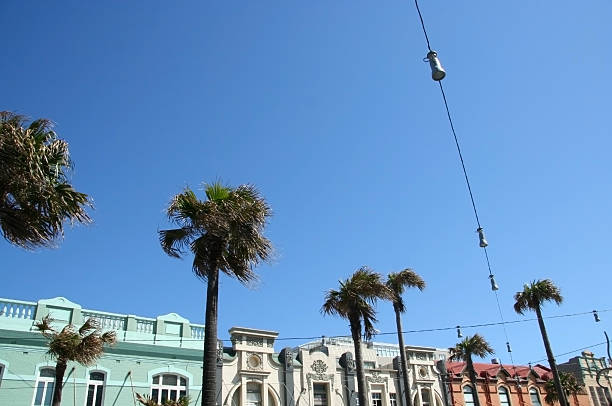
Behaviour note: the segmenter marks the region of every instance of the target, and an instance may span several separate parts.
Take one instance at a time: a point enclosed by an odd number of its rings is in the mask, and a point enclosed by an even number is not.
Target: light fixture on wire
[[[500,289],[499,288],[498,284],[497,284],[493,274],[490,274],[489,277],[491,285],[491,287],[492,291],[496,291]]]
[[[424,59],[425,62],[429,62],[432,73],[432,79],[435,81],[440,81],[445,77],[446,73],[441,64],[439,60],[435,51],[430,50],[427,55]]]
[[[508,353],[511,353],[512,351],[511,347],[509,342],[506,342],[507,350]]]
[[[457,333],[457,337],[460,338],[464,337],[463,336],[460,326],[456,326]]]
[[[597,310],[592,310],[595,322],[599,322],[601,321],[599,315],[598,317],[598,313]]]
[[[482,248],[484,248],[488,246],[488,241],[487,241],[484,233],[484,229],[481,227],[480,227],[476,230],[479,236],[479,246]]]

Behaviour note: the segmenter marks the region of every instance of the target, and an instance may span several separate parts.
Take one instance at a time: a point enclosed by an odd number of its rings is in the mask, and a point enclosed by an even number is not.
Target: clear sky
[[[364,264],[384,274],[412,266],[428,283],[426,291],[405,293],[408,310],[403,319],[405,331],[501,321],[482,251],[478,246],[475,221],[438,86],[431,80],[429,66],[423,61],[427,48],[412,1],[209,2],[187,1],[29,2],[6,0],[0,4],[0,34],[4,40],[0,65],[1,109],[55,120],[57,132],[68,141],[75,164],[72,183],[95,199],[94,224],[69,229],[60,248],[30,253],[0,241],[1,271],[0,296],[25,300],[64,296],[86,308],[147,316],[176,312],[194,322],[204,322],[205,285],[191,274],[191,259],[169,259],[158,246],[157,230],[168,226],[164,211],[171,197],[187,185],[200,190],[201,182],[219,179],[231,185],[254,183],[275,211],[266,232],[276,247],[275,261],[258,269],[262,281],[252,290],[224,276],[220,284],[219,337],[227,339],[230,326],[277,330],[280,338],[349,335],[348,322],[319,314],[325,291]],[[545,316],[610,309],[612,129],[610,122],[612,5],[609,1],[428,1],[420,3],[432,44],[447,71],[445,87],[482,222],[486,229],[492,266],[498,282],[500,306],[506,321],[519,319],[512,309],[514,293],[530,280],[552,278],[566,297],[563,306],[545,305]],[[603,330],[612,326],[612,312],[601,312],[601,324],[588,315],[546,320],[554,351],[559,354],[604,341]],[[507,325],[516,364],[546,358],[536,321]],[[450,347],[458,341],[454,330],[406,334],[408,344]],[[492,344],[503,362],[509,363],[503,327],[464,328],[464,334],[482,333]],[[384,333],[396,330],[391,304],[379,303],[377,328]],[[288,340],[277,343],[278,350],[307,340]],[[396,335],[382,335],[375,340],[397,342]],[[557,357],[561,363],[576,353]],[[603,357],[604,345],[593,349]]]

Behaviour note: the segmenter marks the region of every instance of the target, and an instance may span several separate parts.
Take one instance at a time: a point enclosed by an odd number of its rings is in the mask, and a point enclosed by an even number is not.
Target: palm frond
[[[549,301],[555,302],[558,305],[564,301],[559,288],[549,279],[543,279],[545,280],[532,281],[529,285],[525,284],[522,291],[518,292],[514,295],[515,302],[514,309],[517,313],[522,314],[527,310],[535,310],[541,308],[542,304]]]
[[[490,345],[480,334],[474,334],[473,336],[467,337],[458,343],[453,348],[449,349],[451,353],[450,360],[460,360],[466,362],[471,359],[472,355],[482,358],[494,353],[494,349]]]
[[[407,268],[397,273],[390,273],[387,278],[386,285],[389,288],[393,295],[392,300],[394,306],[400,313],[404,313],[406,310],[402,295],[407,287],[414,287],[422,291],[426,285],[424,280],[416,272],[409,268]]]
[[[94,206],[91,200],[86,194],[74,190],[69,181],[68,174],[72,167],[67,143],[59,138],[52,130],[53,125],[51,121],[42,119],[33,121],[27,128],[25,117],[4,111],[0,116],[0,228],[5,239],[14,244],[27,249],[34,249],[40,247],[53,247],[63,236],[64,222],[87,224],[91,221],[86,209]]]

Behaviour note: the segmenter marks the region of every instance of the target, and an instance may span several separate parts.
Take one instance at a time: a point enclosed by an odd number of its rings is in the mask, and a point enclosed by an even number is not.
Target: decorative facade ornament
[[[239,335],[233,335],[231,338],[231,340],[232,344],[236,345],[237,344],[241,344],[242,342],[242,337]]]
[[[251,353],[247,353],[247,368],[251,370],[262,370],[263,368],[263,364],[261,356],[259,354]]]
[[[372,376],[368,376],[367,379],[367,381],[373,383],[384,383],[386,382],[388,378],[380,376],[380,372],[376,371],[372,371]]]
[[[264,338],[258,337],[247,336],[246,339],[246,344],[249,346],[262,347],[264,346],[263,339]]]
[[[421,366],[418,371],[420,377],[424,378],[428,376],[428,372],[426,367],[425,366]]]
[[[328,368],[328,366],[321,360],[315,360],[311,366],[311,369],[314,371],[318,374],[322,374],[326,372]]]
[[[326,374],[328,367],[322,360],[315,360],[311,366],[311,369],[316,373],[308,373],[307,376],[308,386],[311,386],[312,381],[331,381],[332,387],[333,390],[334,374]]]

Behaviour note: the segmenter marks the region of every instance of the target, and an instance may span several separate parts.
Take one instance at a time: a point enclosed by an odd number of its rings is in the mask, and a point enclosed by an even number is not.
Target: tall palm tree
[[[546,301],[553,301],[558,305],[562,303],[563,299],[561,295],[560,290],[550,279],[532,281],[529,285],[525,284],[523,290],[515,294],[514,298],[515,300],[514,309],[517,313],[522,315],[527,310],[531,310],[536,312],[537,318],[550,367],[552,372],[555,385],[558,394],[560,394],[559,399],[561,406],[569,406],[563,392],[560,377],[542,316],[541,307]]]
[[[475,334],[471,337],[467,337],[456,345],[454,348],[450,348],[451,355],[450,359],[464,361],[467,367],[470,381],[474,391],[474,400],[475,406],[480,406],[478,391],[476,373],[473,364],[472,355],[482,358],[494,353],[494,351],[488,342],[479,334]]]
[[[77,330],[73,325],[69,324],[59,331],[54,329],[52,325],[54,321],[50,316],[47,316],[35,324],[36,329],[42,333],[49,341],[48,345],[49,347],[48,354],[56,359],[55,376],[52,405],[57,406],[61,405],[63,379],[67,366],[67,362],[73,361],[86,366],[94,364],[96,360],[100,358],[104,352],[104,345],[113,345],[116,341],[116,336],[114,331],[109,331],[102,333],[97,322],[94,319],[90,318]]]
[[[218,302],[219,271],[237,279],[245,285],[258,279],[253,267],[259,263],[268,259],[273,251],[270,241],[263,236],[263,229],[271,213],[269,206],[252,185],[241,185],[233,189],[216,182],[205,187],[206,201],[199,201],[194,192],[188,188],[173,198],[167,210],[168,217],[178,228],[159,231],[159,236],[162,249],[171,257],[181,258],[187,248],[194,256],[192,269],[197,277],[207,282],[202,388],[202,406],[214,406],[216,395],[217,324]]]
[[[401,319],[401,314],[405,312],[406,308],[402,296],[406,287],[415,287],[422,291],[426,285],[423,279],[415,272],[411,268],[407,268],[397,273],[390,273],[387,278],[386,285],[392,293],[392,301],[396,318],[396,323],[400,353],[401,368],[403,376],[405,391],[406,406],[412,406],[412,402],[405,349]]]
[[[34,120],[27,126],[27,120],[21,115],[5,111],[0,113],[0,229],[4,238],[12,244],[28,249],[54,246],[59,238],[63,236],[64,221],[86,223],[91,221],[85,209],[92,204],[87,194],[75,191],[69,181],[68,174],[72,166],[67,143],[57,137],[51,121],[43,119]]]
[[[571,395],[576,395],[582,392],[583,386],[578,381],[575,376],[569,373],[560,372],[560,379],[566,399]],[[554,402],[559,401],[558,393],[555,386],[554,380],[548,380],[545,384],[546,395],[545,396],[545,401],[553,406]]]
[[[369,340],[375,333],[376,312],[373,306],[378,299],[391,300],[391,292],[381,280],[381,275],[364,266],[356,271],[351,277],[343,281],[339,281],[340,286],[338,290],[331,289],[326,293],[324,303],[321,309],[322,314],[337,315],[349,321],[354,346],[358,389],[359,406],[367,406],[366,384],[361,344],[362,332],[365,339]]]

